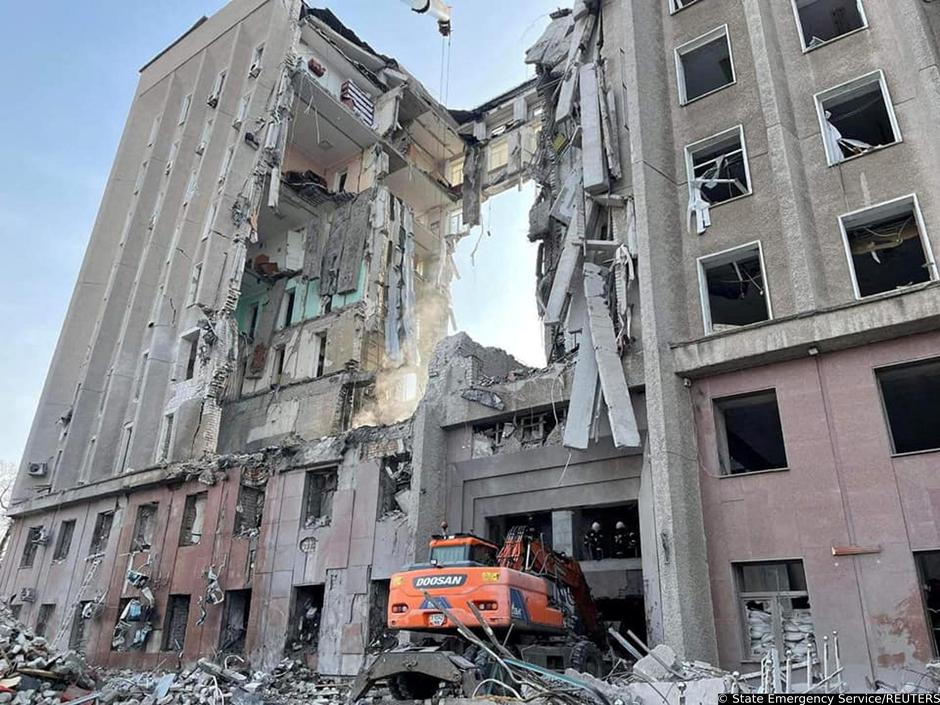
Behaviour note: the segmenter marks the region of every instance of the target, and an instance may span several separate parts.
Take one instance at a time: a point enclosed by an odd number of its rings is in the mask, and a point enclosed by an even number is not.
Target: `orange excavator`
[[[432,536],[428,563],[413,565],[391,577],[387,619],[389,630],[421,633],[426,638],[424,643],[414,643],[384,652],[355,679],[350,699],[353,703],[379,681],[385,679],[394,698],[401,700],[427,699],[435,694],[443,682],[470,696],[485,673],[486,653],[456,636],[461,627],[480,634],[488,629],[524,660],[538,666],[561,671],[568,667],[602,676],[606,635],[588,585],[577,560],[546,548],[533,526],[516,526],[509,531],[501,548],[475,535],[462,533],[447,535],[447,524],[442,524],[444,534]]]

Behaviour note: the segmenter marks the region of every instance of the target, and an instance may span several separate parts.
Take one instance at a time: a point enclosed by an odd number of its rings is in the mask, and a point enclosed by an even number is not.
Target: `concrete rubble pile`
[[[264,703],[291,705],[343,702],[346,687],[341,680],[335,681],[321,677],[307,667],[286,659],[271,672],[249,671],[240,659],[232,656],[222,665],[203,658],[192,668],[178,673],[139,673],[124,671],[110,674],[96,694],[97,701],[103,705],[221,705],[228,703],[235,705],[260,705]]]
[[[64,702],[80,705],[93,702],[102,705],[258,705],[262,703],[291,705],[344,702],[347,688],[343,680],[321,677],[305,665],[287,658],[270,672],[252,671],[239,657],[230,657],[221,664],[202,658],[193,667],[179,672],[163,671],[104,670],[89,667],[82,655],[72,650],[60,651],[53,648],[45,638],[37,636],[16,620],[8,608],[0,605],[0,702],[16,705],[55,705]]]

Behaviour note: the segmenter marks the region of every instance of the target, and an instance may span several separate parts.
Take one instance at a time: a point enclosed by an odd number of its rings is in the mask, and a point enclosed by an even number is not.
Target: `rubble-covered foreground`
[[[254,671],[236,655],[217,662],[205,658],[183,671],[157,671],[109,670],[90,667],[77,651],[58,651],[15,619],[7,607],[0,604],[0,704],[25,705],[55,705],[59,703],[113,705],[307,705],[348,702],[349,679],[323,677],[298,662],[287,659],[270,672]],[[816,653],[809,647],[812,669],[806,673],[806,661],[796,661],[791,651],[782,656],[772,650],[753,674],[729,673],[705,663],[680,661],[668,646],[660,645],[649,651],[638,639],[635,646],[619,634],[610,634],[620,647],[635,656],[636,662],[619,659],[603,679],[570,670],[563,674],[545,670],[519,660],[495,639],[484,639],[464,629],[460,632],[475,647],[489,653],[488,673],[482,673],[475,697],[449,697],[443,689],[436,700],[441,705],[535,703],[543,705],[689,705],[715,702],[721,693],[803,693],[846,692],[836,639],[831,652]],[[869,685],[874,692],[940,693],[940,663],[933,663],[917,679],[891,684],[879,682]],[[387,689],[379,686],[359,703],[393,702]]]
[[[131,670],[109,671],[88,666],[80,654],[72,650],[58,651],[17,621],[5,606],[0,606],[0,702],[16,705],[54,705],[64,702],[79,705],[96,702],[100,705],[258,705],[264,703],[292,705],[343,702],[348,688],[344,681],[321,677],[303,665],[287,659],[271,672],[253,672],[237,657],[229,657],[221,664],[202,658],[194,667],[178,672],[172,670],[137,672]]]

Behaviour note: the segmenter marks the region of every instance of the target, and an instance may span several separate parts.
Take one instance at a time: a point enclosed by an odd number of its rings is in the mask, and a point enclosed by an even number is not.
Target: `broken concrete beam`
[[[482,195],[482,186],[485,168],[485,151],[481,144],[473,144],[468,147],[465,154],[462,190],[463,210],[463,222],[465,226],[471,227],[480,224],[480,210]]]
[[[583,184],[585,190],[592,194],[606,192],[610,186],[607,165],[607,156],[605,151],[600,106],[599,88],[596,63],[588,63],[580,68],[581,135]]]
[[[585,3],[578,3],[574,15],[574,29],[571,36],[563,80],[556,105],[555,120],[556,124],[572,117],[572,112],[575,94],[578,87],[579,69],[583,54],[593,34],[596,20],[596,15],[589,9]]]
[[[670,669],[674,669],[676,662],[676,654],[668,645],[660,644],[652,649],[652,653],[643,657],[634,664],[633,673],[649,681],[663,681],[672,679],[672,673]]]
[[[566,224],[571,222],[575,214],[578,197],[582,195],[580,164],[580,159],[576,156],[573,160],[575,166],[566,176],[559,193],[551,207],[550,216]]]
[[[620,131],[617,121],[616,100],[612,89],[605,88],[606,81],[600,80],[600,105],[602,124],[602,129],[609,172],[613,179],[618,180],[622,177],[622,169],[620,159],[620,142],[619,137]],[[601,76],[603,80],[603,68]]]
[[[460,396],[469,401],[475,402],[487,407],[500,411],[505,410],[505,403],[496,393],[486,390],[473,388],[462,391]]]
[[[598,382],[598,370],[589,326],[583,326],[577,361],[572,382],[571,394],[562,443],[565,447],[584,450],[588,448],[594,420]]]
[[[564,14],[554,16],[551,22],[537,41],[525,53],[525,63],[539,65],[550,71],[563,62],[566,58],[568,51],[568,45],[565,41],[572,27],[573,17],[569,11]]]
[[[583,199],[579,199],[576,216],[569,224],[565,236],[563,247],[556,270],[542,322],[547,325],[559,324],[569,290],[582,250],[581,244],[584,234],[584,214]]]
[[[597,265],[585,262],[583,266],[584,276],[584,288],[591,334],[604,399],[606,404],[615,447],[640,447],[640,438],[636,418],[617,345],[615,332],[605,294],[605,269]]]

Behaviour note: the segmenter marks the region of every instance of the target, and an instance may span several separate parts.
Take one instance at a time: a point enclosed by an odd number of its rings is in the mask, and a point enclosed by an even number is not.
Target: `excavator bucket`
[[[475,665],[458,654],[435,647],[400,647],[395,650],[383,653],[367,668],[361,671],[354,681],[347,701],[351,705],[372,689],[380,680],[387,680],[392,696],[399,700],[422,700],[433,697],[442,683],[457,686],[465,697],[471,697],[479,684]]]

